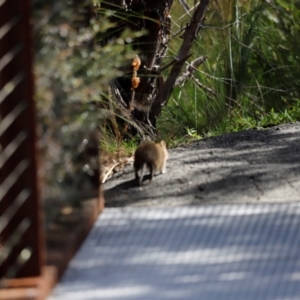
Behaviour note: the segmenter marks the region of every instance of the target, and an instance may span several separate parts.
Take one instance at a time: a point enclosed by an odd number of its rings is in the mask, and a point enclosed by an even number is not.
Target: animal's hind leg
[[[149,164],[148,167],[150,171],[150,177],[149,181],[151,182],[153,178],[153,165]]]
[[[139,180],[139,177],[138,172],[139,171],[135,170],[135,179],[138,183]]]
[[[143,181],[144,173],[145,175],[146,164],[144,164],[140,172],[140,175],[138,181],[140,186],[141,184],[142,186]]]

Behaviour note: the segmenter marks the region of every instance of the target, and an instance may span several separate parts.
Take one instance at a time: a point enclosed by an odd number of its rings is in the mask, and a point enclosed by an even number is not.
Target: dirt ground
[[[152,183],[141,186],[136,185],[132,166],[127,167],[104,184],[106,207],[140,206],[165,207],[187,205],[226,204],[237,203],[251,203],[296,202],[300,200],[300,122],[259,130],[250,130],[222,135],[218,137],[203,139],[187,146],[170,150],[166,174],[155,176]]]

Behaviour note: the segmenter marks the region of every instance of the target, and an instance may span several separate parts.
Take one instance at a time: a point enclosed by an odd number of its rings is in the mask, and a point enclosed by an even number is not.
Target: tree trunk
[[[127,110],[132,122],[131,134],[134,135],[139,131],[153,139],[156,134],[156,120],[161,112],[163,106],[166,105],[179,76],[189,78],[195,69],[190,67],[185,73],[181,74],[184,65],[189,57],[192,44],[203,24],[205,10],[210,0],[195,1],[195,6],[190,10],[193,14],[189,23],[181,30],[182,43],[177,55],[171,63],[163,65],[164,59],[167,53],[168,47],[168,43],[171,39],[171,20],[170,11],[174,0],[115,0],[108,3],[103,1],[100,7],[115,11],[116,17],[112,16],[112,20],[116,25],[112,31],[112,35],[115,37],[121,34],[125,28],[129,28],[134,31],[145,30],[146,34],[134,41],[133,47],[137,55],[128,71],[129,76],[125,75],[114,80],[111,85],[111,89],[112,95],[115,101],[122,105],[124,110]],[[162,76],[161,71],[171,68],[166,80]],[[190,9],[184,0],[179,1],[186,10]],[[126,19],[117,17],[121,11],[127,15]],[[206,55],[198,59],[198,65],[206,60]]]

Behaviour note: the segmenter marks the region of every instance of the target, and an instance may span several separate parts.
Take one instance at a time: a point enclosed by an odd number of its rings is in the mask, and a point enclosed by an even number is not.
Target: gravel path
[[[136,186],[132,166],[126,168],[123,173],[116,176],[104,185],[106,202],[106,207],[135,206],[145,206],[166,207],[182,205],[197,205],[243,203],[295,202],[300,200],[300,122],[291,124],[286,124],[262,130],[250,130],[228,134],[213,138],[204,139],[188,146],[170,150],[170,157],[167,168],[167,174],[155,176],[152,183],[141,187]]]

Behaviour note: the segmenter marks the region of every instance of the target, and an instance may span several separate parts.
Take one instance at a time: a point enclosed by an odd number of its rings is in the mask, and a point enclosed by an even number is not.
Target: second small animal
[[[134,163],[135,177],[139,184],[142,184],[146,169],[148,168],[150,172],[150,183],[153,177],[153,172],[158,171],[162,174],[166,172],[166,164],[168,157],[168,153],[165,141],[161,141],[160,143],[152,143],[148,142],[140,144],[136,150],[134,156]]]

